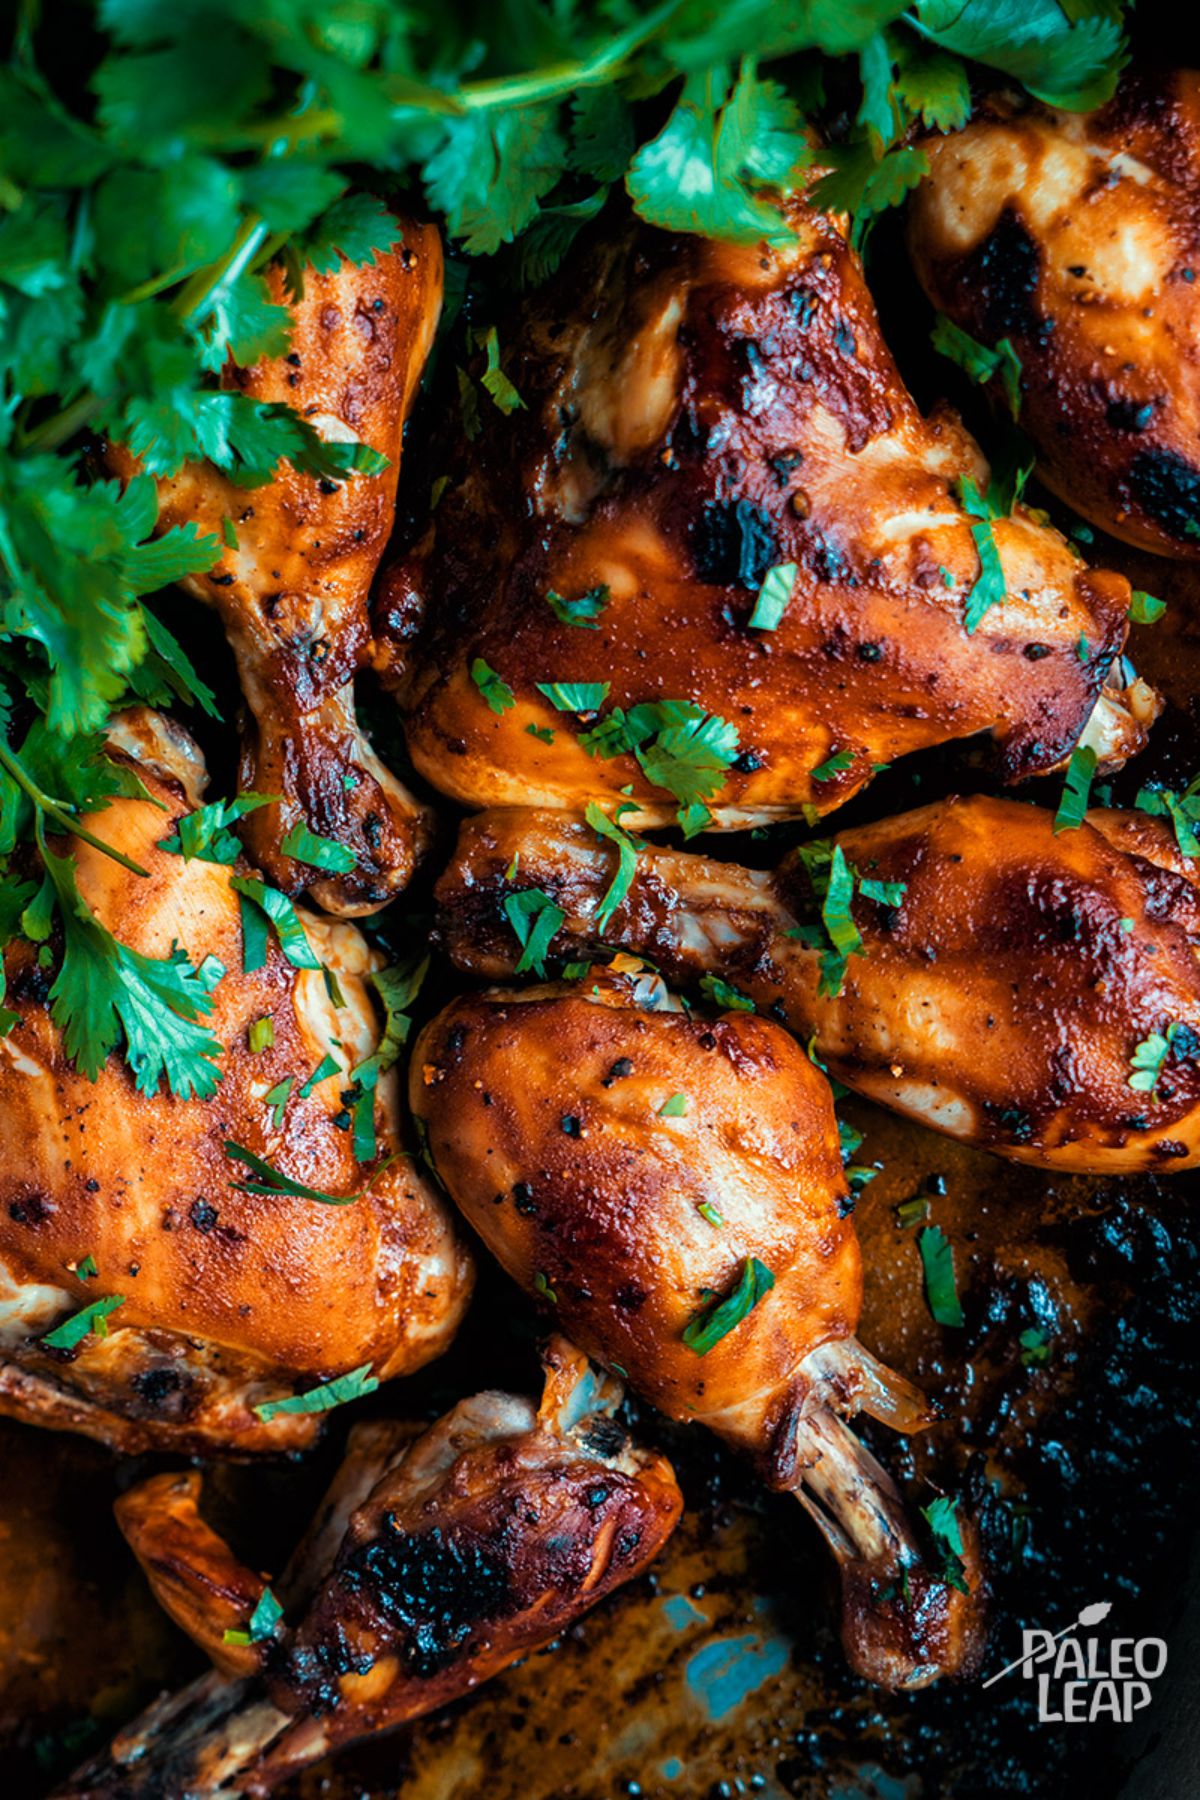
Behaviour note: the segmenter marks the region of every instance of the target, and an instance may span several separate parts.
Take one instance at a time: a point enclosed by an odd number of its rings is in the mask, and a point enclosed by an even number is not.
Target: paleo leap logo
[[[1093,1636],[1079,1636],[1105,1620],[1113,1608],[1108,1601],[1086,1606],[1075,1621],[1053,1634],[1042,1629],[1022,1630],[1022,1655],[982,1684],[985,1689],[1014,1672],[1037,1681],[1038,1717],[1044,1722],[1089,1722],[1101,1719],[1129,1722],[1135,1713],[1150,1704],[1152,1682],[1161,1674],[1167,1663],[1167,1645],[1161,1638],[1114,1638],[1105,1643]]]

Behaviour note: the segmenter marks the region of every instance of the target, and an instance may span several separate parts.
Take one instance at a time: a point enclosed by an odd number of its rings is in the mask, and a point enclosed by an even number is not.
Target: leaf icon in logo
[[[1108,1616],[1112,1609],[1112,1604],[1108,1602],[1098,1602],[1085,1607],[1078,1617],[1077,1624],[1089,1628],[1100,1623]]]

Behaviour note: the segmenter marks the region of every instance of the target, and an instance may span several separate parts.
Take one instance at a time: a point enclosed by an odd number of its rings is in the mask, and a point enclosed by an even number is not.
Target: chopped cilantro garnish
[[[558,1305],[558,1298],[545,1273],[539,1270],[534,1273],[533,1284],[536,1293],[550,1304]]]
[[[694,802],[677,810],[676,818],[685,839],[689,840],[705,831],[712,822],[713,815],[708,807],[702,802]]]
[[[470,676],[488,706],[492,712],[501,715],[515,706],[515,698],[512,690],[496,671],[491,668],[482,657],[475,657],[470,666]]]
[[[897,1217],[901,1226],[907,1228],[925,1221],[929,1216],[931,1205],[929,1197],[924,1195],[918,1195],[899,1204],[896,1208]]]
[[[748,622],[751,628],[773,632],[779,625],[793,594],[798,565],[794,563],[782,563],[769,568],[764,576],[757,595],[753,611]]]
[[[907,883],[900,881],[892,882],[860,877],[858,881],[858,890],[863,897],[891,909],[899,908],[902,904],[907,891]]]
[[[103,1339],[108,1336],[107,1317],[126,1302],[124,1295],[110,1295],[96,1300],[69,1318],[41,1339],[44,1344],[55,1349],[72,1349],[77,1347],[91,1334]]]
[[[323,966],[310,945],[303,926],[292,902],[287,896],[258,879],[232,876],[229,884],[242,897],[241,916],[243,935],[243,968],[248,974],[264,966],[266,958],[267,933],[262,915],[275,926],[281,950],[287,961],[297,968],[316,970]]]
[[[1159,621],[1166,611],[1166,603],[1144,591],[1133,590],[1128,615],[1132,622],[1149,625]]]
[[[1195,1058],[1200,1041],[1190,1027],[1175,1022],[1169,1024],[1165,1032],[1155,1032],[1137,1044],[1130,1060],[1131,1073],[1128,1084],[1131,1089],[1147,1093],[1153,1104],[1158,1100],[1158,1086],[1168,1062],[1182,1051],[1182,1060]]]
[[[274,1045],[274,1022],[271,1016],[262,1016],[251,1022],[248,1032],[248,1043],[251,1053],[256,1054]]]
[[[757,1257],[749,1257],[744,1260],[736,1286],[724,1299],[713,1297],[684,1327],[681,1340],[698,1356],[704,1356],[741,1323],[758,1303],[775,1286],[775,1275]]]
[[[597,620],[610,602],[611,596],[609,586],[599,583],[575,598],[566,598],[553,590],[548,590],[545,597],[554,615],[561,623],[588,629],[599,629]]]
[[[1069,829],[1077,829],[1083,822],[1087,811],[1091,786],[1098,762],[1097,752],[1089,746],[1081,744],[1072,752],[1065,777],[1063,794],[1053,822],[1053,831],[1055,835]]]
[[[264,1423],[279,1415],[298,1415],[320,1413],[369,1395],[379,1387],[379,1380],[371,1374],[371,1364],[367,1363],[326,1383],[302,1393],[258,1404],[253,1409]]]
[[[1048,1333],[1039,1325],[1023,1329],[1019,1337],[1021,1348],[1021,1363],[1028,1367],[1042,1366],[1049,1362],[1052,1350],[1052,1341]]]
[[[359,1161],[370,1161],[375,1155],[374,1097],[380,1076],[392,1067],[399,1058],[412,1030],[409,1009],[419,993],[429,969],[430,959],[427,955],[371,972],[368,979],[385,1006],[385,1024],[383,1034],[375,1051],[353,1069],[351,1079],[359,1091],[354,1107],[354,1152]]]
[[[993,350],[977,341],[943,314],[938,314],[931,336],[933,347],[959,366],[973,383],[980,385],[996,378],[1003,393],[1013,420],[1018,418],[1021,402],[1021,361],[1009,337],[999,338]]]
[[[958,1500],[939,1495],[928,1507],[920,1509],[928,1525],[935,1544],[945,1557],[940,1579],[946,1584],[964,1593],[969,1593],[964,1560],[964,1546],[957,1514]]]
[[[260,1643],[271,1638],[283,1616],[283,1609],[270,1588],[265,1586],[250,1617],[246,1631],[227,1629],[223,1635],[226,1643],[244,1646]],[[261,1416],[265,1410],[261,1407],[254,1408]]]
[[[1135,805],[1138,809],[1154,816],[1165,816],[1171,819],[1178,848],[1185,858],[1200,858],[1200,842],[1196,828],[1200,823],[1200,773],[1182,791],[1175,791],[1156,785],[1143,787],[1136,796]]]
[[[245,792],[231,801],[215,801],[181,817],[172,836],[159,841],[159,848],[189,860],[200,860],[226,865],[234,864],[241,853],[241,843],[228,827],[238,819],[259,808],[275,802],[278,797]]]
[[[501,368],[498,335],[495,326],[490,326],[482,333],[482,343],[486,353],[487,365],[480,382],[499,410],[507,416],[518,410],[525,410],[525,404],[514,385]]]
[[[264,1103],[272,1110],[272,1129],[279,1130],[287,1100],[294,1083],[294,1076],[289,1075],[273,1086],[264,1096]]]
[[[707,1223],[718,1229],[723,1228],[725,1224],[724,1218],[715,1205],[707,1200],[697,1203],[696,1209],[700,1216],[704,1218]]]
[[[657,1110],[657,1116],[665,1118],[685,1117],[689,1110],[689,1101],[687,1095],[680,1093],[674,1093],[667,1098]]]
[[[953,1251],[939,1226],[933,1225],[925,1228],[919,1233],[918,1244],[923,1264],[926,1295],[930,1310],[935,1320],[943,1325],[961,1327],[964,1321],[956,1286]]]
[[[502,907],[523,949],[514,972],[523,973],[530,969],[540,976],[545,974],[545,956],[549,945],[564,920],[564,913],[543,890],[531,889],[505,896]]]
[[[525,728],[526,733],[547,744],[553,744],[555,740],[555,733],[552,728],[541,726],[534,723],[528,723]]]
[[[75,1265],[74,1270],[77,1279],[84,1282],[98,1275],[98,1268],[93,1255],[89,1252]]]
[[[603,704],[610,690],[610,683],[606,682],[565,682],[537,683],[536,687],[559,711],[583,714],[596,712]]]
[[[617,708],[580,736],[579,743],[593,755],[605,758],[633,753],[650,783],[664,788],[686,805],[712,798],[723,785],[725,773],[738,755],[738,728],[689,701],[669,700],[639,704],[627,711]]]
[[[325,872],[348,873],[356,867],[358,859],[356,853],[347,846],[313,833],[305,822],[297,821],[289,829],[281,841],[280,848],[283,854]]]
[[[618,854],[618,868],[596,912],[595,922],[601,932],[606,931],[613,915],[627,897],[636,871],[639,844],[594,802],[590,802],[585,809],[585,819],[597,833],[617,846]]]
[[[339,1072],[340,1065],[331,1055],[325,1054],[298,1091],[299,1098],[307,1098],[318,1084]]]
[[[740,1011],[752,1013],[756,1011],[755,1002],[736,988],[718,976],[709,973],[702,977],[700,983],[701,991],[712,1004],[725,1010]]]
[[[222,1048],[204,1021],[212,1009],[212,991],[225,972],[217,958],[208,956],[194,969],[178,944],[162,959],[147,956],[120,943],[94,915],[77,887],[74,859],[50,852],[43,835],[39,847],[63,926],[63,950],[60,970],[50,990],[51,1016],[63,1035],[65,1055],[93,1082],[110,1052],[124,1039],[126,1057],[140,1093],[153,1094],[164,1077],[171,1092],[182,1098],[211,1098],[222,1076],[216,1062]]]
[[[320,1203],[340,1206],[353,1203],[361,1198],[361,1194],[335,1195],[296,1181],[272,1167],[270,1163],[253,1152],[231,1140],[225,1140],[224,1147],[227,1156],[249,1168],[256,1179],[245,1181],[231,1181],[230,1185],[239,1191],[257,1195],[285,1195],[310,1199]]]
[[[852,751],[841,750],[833,753],[812,771],[811,778],[814,782],[825,782],[853,766],[854,758]]]

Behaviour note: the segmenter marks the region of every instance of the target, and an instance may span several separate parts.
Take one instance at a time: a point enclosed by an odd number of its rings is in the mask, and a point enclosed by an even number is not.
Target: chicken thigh
[[[579,956],[606,944],[646,955],[673,982],[717,975],[792,1028],[844,1084],[945,1133],[1040,1167],[1103,1173],[1184,1169],[1200,1163],[1200,903],[1194,863],[1180,854],[1168,819],[1095,809],[1077,829],[1055,832],[1052,814],[1032,806],[982,796],[948,801],[843,833],[831,845],[803,847],[771,874],[650,846],[639,850],[628,893],[602,925],[598,919],[616,871],[616,852],[585,823],[550,811],[494,811],[464,823],[457,855],[439,884],[442,936],[458,966],[493,977],[516,969],[523,953],[503,901],[517,890],[545,894],[558,927],[550,942],[554,956]]]
[[[442,1181],[476,1230],[522,1287],[546,1300],[566,1331],[672,1418],[700,1422],[755,1460],[769,1487],[795,1494],[819,1525],[841,1568],[846,1655],[859,1673],[888,1687],[915,1687],[970,1668],[980,1651],[983,1592],[972,1525],[962,1520],[971,1573],[950,1585],[919,1541],[891,1477],[852,1434],[844,1419],[862,1409],[902,1430],[920,1430],[934,1417],[915,1388],[874,1359],[853,1337],[861,1302],[861,1270],[830,1090],[806,1056],[777,1025],[739,1013],[708,1019],[663,1009],[661,984],[597,972],[584,983],[462,997],[425,1028],[413,1051],[409,1095]]]
[[[505,363],[524,406],[503,412],[483,398],[478,436],[463,443],[424,540],[384,577],[379,628],[404,664],[408,743],[416,767],[444,793],[464,803],[580,807],[589,796],[631,796],[634,823],[664,823],[686,804],[690,826],[728,827],[837,807],[870,780],[877,766],[922,747],[990,733],[1006,781],[1054,768],[1083,736],[1114,763],[1140,744],[1155,698],[1120,670],[1130,592],[1122,575],[1088,567],[1062,536],[1024,507],[986,527],[966,509],[963,481],[988,486],[981,452],[949,412],[922,418],[885,346],[860,264],[838,219],[794,201],[788,216],[796,237],[783,248],[739,246],[636,228],[592,248],[527,307]],[[971,614],[986,584],[979,543],[999,556],[998,602]],[[411,644],[425,617],[424,648]]]
[[[278,1587],[283,1612],[257,1641],[253,1623],[265,1582],[242,1565],[194,1510],[199,1476],[157,1476],[118,1503],[118,1517],[156,1590],[207,1651],[218,1649],[218,1672],[157,1703],[58,1791],[64,1800],[207,1800],[216,1795],[260,1795],[329,1752],[442,1707],[554,1637],[652,1562],[675,1526],[683,1503],[669,1462],[635,1447],[613,1414],[623,1394],[618,1381],[595,1373],[572,1346],[556,1336],[546,1351],[547,1381],[541,1408],[511,1393],[485,1392],[461,1403],[424,1433],[387,1420],[357,1426],[330,1494]]]
[[[392,524],[405,423],[439,317],[442,286],[441,246],[436,229],[404,220],[402,243],[360,267],[344,261],[334,273],[305,272],[303,297],[294,303],[291,352],[244,369],[228,364],[222,381],[261,402],[287,402],[329,440],[360,439],[389,458],[387,471],[338,483],[305,475],[283,462],[268,486],[240,488],[209,464],[186,465],[175,478],[159,481],[160,529],[192,521],[227,545],[218,565],[182,584],[217,609],[235,655],[249,716],[239,772],[242,788],[279,797],[279,803],[248,815],[240,825],[249,853],[275,884],[292,895],[308,888],[326,910],[347,916],[373,912],[405,886],[432,833],[432,817],[373,753],[355,717],[354,678],[370,656],[368,592]],[[354,853],[352,869],[325,873],[279,848],[289,829],[299,823]],[[275,304],[286,302],[283,273],[273,265],[266,277]],[[125,475],[137,465],[119,446],[110,455]]]
[[[140,1089],[126,1060],[110,1054],[93,1082],[72,1065],[46,999],[50,982],[31,943],[7,949],[8,999],[19,1021],[0,1042],[0,1137],[10,1150],[0,1169],[0,1410],[39,1424],[85,1432],[128,1452],[167,1446],[187,1452],[293,1450],[312,1441],[321,1413],[274,1406],[300,1390],[359,1369],[384,1379],[413,1369],[445,1348],[468,1301],[472,1267],[441,1198],[404,1149],[394,1069],[380,1074],[371,1102],[378,1157],[364,1167],[355,1157],[353,1070],[373,1055],[381,1036],[366,977],[384,961],[353,926],[297,910],[312,967],[295,967],[272,937],[261,968],[245,971],[237,895],[229,879],[252,871],[161,849],[199,801],[204,768],[192,742],[153,713],[137,712],[117,721],[113,753],[137,770],[148,798],[124,797],[84,823],[149,872],[143,879],[79,839],[74,845],[82,901],[133,951],[161,959],[178,943],[196,966],[213,957],[222,968],[207,1021],[220,1054],[220,1082],[211,1098]],[[263,1018],[271,1022],[271,1042],[252,1050],[248,1033]],[[74,1317],[81,1327],[62,1342],[58,1328]]]
[[[996,98],[961,132],[925,141],[931,171],[912,202],[910,244],[916,269],[931,301],[958,325],[990,348],[1007,339],[1020,361],[1020,424],[1035,442],[1043,481],[1088,518],[1121,539],[1174,557],[1200,556],[1200,226],[1200,74],[1179,69],[1127,72],[1113,101],[1088,116]]]

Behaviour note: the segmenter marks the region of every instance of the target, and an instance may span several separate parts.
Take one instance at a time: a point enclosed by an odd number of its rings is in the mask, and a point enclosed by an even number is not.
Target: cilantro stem
[[[198,270],[186,283],[172,304],[175,311],[182,315],[185,327],[193,329],[201,322],[222,294],[228,290],[254,259],[270,235],[264,220],[251,213],[245,220],[228,252],[215,263]]]
[[[149,873],[130,858],[83,827],[35,784],[6,746],[0,743],[0,764],[28,797],[37,811],[54,821],[66,833],[80,839],[120,864],[134,874],[144,877]],[[43,840],[40,817],[36,822],[40,846]]]
[[[24,436],[22,449],[57,450],[93,418],[102,404],[101,397],[90,392],[82,395]]]
[[[683,0],[666,0],[660,6],[593,55],[583,60],[562,63],[523,74],[462,83],[458,97],[464,110],[471,111],[547,99],[607,80],[630,55],[658,33],[680,8]]]

